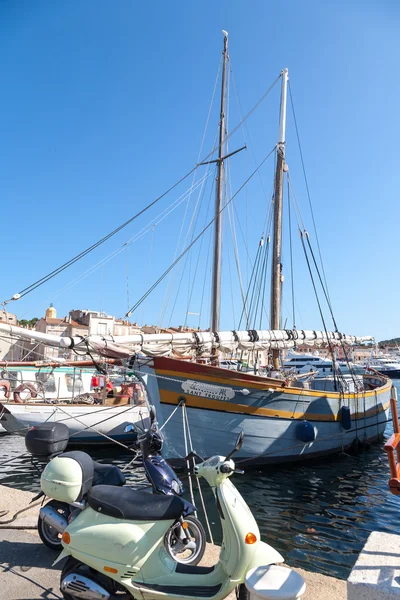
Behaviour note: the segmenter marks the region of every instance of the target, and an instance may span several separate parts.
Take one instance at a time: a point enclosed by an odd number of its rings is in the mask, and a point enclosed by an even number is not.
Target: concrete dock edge
[[[60,566],[52,567],[56,554],[44,546],[36,532],[36,525],[39,506],[34,507],[21,514],[21,518],[6,526],[2,526],[1,522],[10,519],[14,513],[28,505],[34,494],[0,485],[0,511],[10,511],[6,516],[0,518],[0,600],[36,600],[40,598],[57,599],[62,598],[59,589]],[[305,579],[307,588],[303,600],[346,600],[346,581],[300,569],[295,569]],[[211,544],[207,544],[206,552],[201,564],[208,565],[215,564],[218,559],[220,548]],[[233,592],[228,598],[233,600],[237,597]]]

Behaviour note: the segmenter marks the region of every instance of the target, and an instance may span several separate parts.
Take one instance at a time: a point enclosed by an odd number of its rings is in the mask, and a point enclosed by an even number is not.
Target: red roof
[[[47,317],[43,319],[47,324],[54,325],[59,325],[63,323],[66,325],[68,325],[67,324],[64,319],[53,318],[49,318]]]
[[[71,327],[88,329],[88,327],[79,323],[78,322],[73,320],[69,321],[68,317],[63,319],[53,318],[49,318],[47,317],[43,319],[48,325],[59,325],[63,324],[66,326],[70,325]]]

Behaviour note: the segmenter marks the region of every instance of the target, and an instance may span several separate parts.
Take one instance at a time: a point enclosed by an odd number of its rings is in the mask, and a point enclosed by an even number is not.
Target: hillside
[[[400,346],[400,337],[396,338],[380,341],[378,344],[378,346]]]

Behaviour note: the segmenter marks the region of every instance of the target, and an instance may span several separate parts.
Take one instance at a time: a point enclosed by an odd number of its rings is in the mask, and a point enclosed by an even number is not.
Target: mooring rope
[[[4,569],[5,571],[10,572],[18,576],[23,578],[32,583],[46,592],[46,597],[42,593],[42,597],[49,598],[49,594],[53,595],[56,600],[62,600],[62,597],[55,593],[51,588],[47,588],[42,585],[41,584],[25,574],[17,571],[7,563],[0,562],[0,567]]]
[[[214,544],[214,542],[210,524],[209,521],[202,492],[201,486],[199,478],[196,478],[199,494],[201,500],[203,511],[209,534],[211,543]],[[182,409],[184,411],[187,428],[188,435],[190,448],[190,451],[193,451],[192,439],[191,436],[189,423],[187,411],[185,403],[183,404]],[[189,477],[191,477],[190,472],[189,473]],[[193,462],[194,464],[194,457]]]
[[[185,450],[185,455],[187,458],[188,454],[188,449],[186,429],[184,406],[183,404],[182,407],[182,416],[183,430]],[[190,495],[193,506],[195,506],[195,503],[192,483],[190,471],[190,464],[188,459],[186,459],[186,462],[188,471],[188,475]],[[196,508],[194,513],[196,518],[197,518],[197,511]]]

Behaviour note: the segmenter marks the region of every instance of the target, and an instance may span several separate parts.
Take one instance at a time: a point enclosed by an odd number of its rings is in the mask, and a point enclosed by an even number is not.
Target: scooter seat
[[[172,495],[158,495],[140,491],[133,490],[127,487],[120,488],[112,486],[102,485],[98,485],[91,488],[87,496],[89,506],[96,511],[103,514],[120,519],[136,521],[146,521],[175,520],[181,516],[185,506],[183,501],[180,497]]]
[[[101,485],[122,486],[126,483],[126,479],[122,472],[117,466],[109,464],[104,464],[93,461],[94,470],[92,486]]]

